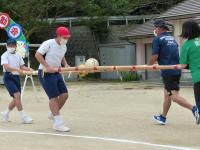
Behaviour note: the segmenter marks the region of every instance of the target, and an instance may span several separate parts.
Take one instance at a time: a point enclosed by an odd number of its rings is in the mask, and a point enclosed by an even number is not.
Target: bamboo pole
[[[84,67],[74,67],[62,68],[58,68],[58,70],[57,71],[61,73],[74,72],[78,73],[81,72],[105,72],[122,71],[128,71],[145,70],[149,70],[153,71],[160,70],[167,70],[165,69],[169,70],[182,69],[184,68],[180,65],[136,65],[134,66],[102,66],[86,67],[88,66]],[[46,70],[43,71],[46,72]]]
[[[23,71],[19,74],[22,75],[38,75],[38,71]]]
[[[143,65],[125,66],[96,66],[76,67],[67,67],[55,68],[55,72],[59,72],[64,74],[69,73],[87,73],[104,72],[124,71],[129,71],[146,70],[154,71],[161,70],[169,70],[184,69],[181,65],[177,64],[178,65]],[[38,73],[38,71],[24,71],[23,70],[22,75],[37,75]],[[44,68],[44,72],[47,72],[46,68],[45,70]]]

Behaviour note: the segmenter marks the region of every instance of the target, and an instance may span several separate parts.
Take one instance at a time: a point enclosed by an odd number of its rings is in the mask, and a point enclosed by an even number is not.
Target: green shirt
[[[192,81],[195,83],[199,81],[200,81],[200,37],[197,38],[188,40],[183,44],[183,45],[181,49],[180,59],[180,63],[182,64],[186,64],[189,65],[189,68],[191,72],[192,77]]]

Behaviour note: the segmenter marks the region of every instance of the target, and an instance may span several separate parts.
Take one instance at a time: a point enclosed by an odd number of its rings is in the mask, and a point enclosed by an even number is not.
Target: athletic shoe
[[[21,119],[22,123],[27,124],[32,124],[33,123],[33,119],[27,115],[24,115]]]
[[[1,111],[2,121],[6,123],[7,122],[9,122],[9,115],[7,114],[8,113],[2,112]]]
[[[153,119],[161,125],[165,125],[166,124],[165,121],[166,123],[166,118],[161,115],[155,115],[154,114]]]
[[[197,107],[198,106],[194,106],[192,110],[192,112],[195,118],[196,122],[196,124],[200,124],[200,118],[199,111]]]
[[[70,130],[71,129],[67,127],[62,124],[54,124],[53,127],[53,129],[57,130],[55,131],[65,132],[69,132]]]
[[[48,118],[51,120],[55,119],[54,118],[53,114],[50,112],[48,114]]]

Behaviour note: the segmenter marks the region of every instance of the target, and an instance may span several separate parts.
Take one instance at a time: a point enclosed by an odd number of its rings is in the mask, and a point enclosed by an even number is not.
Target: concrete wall
[[[136,64],[135,55],[135,46],[129,43],[120,43],[116,44],[116,43],[114,44],[109,44],[99,45],[100,51],[100,57],[101,65],[104,66],[122,65],[134,65]],[[104,79],[119,79],[120,77],[120,75],[116,72],[113,72],[109,73],[101,73],[101,78]]]
[[[187,20],[192,18],[188,18],[188,19],[173,20],[170,20],[168,21],[174,25],[174,30],[173,34],[176,40],[180,46],[180,48],[183,43],[183,39],[181,38],[180,37],[182,30],[182,24]]]

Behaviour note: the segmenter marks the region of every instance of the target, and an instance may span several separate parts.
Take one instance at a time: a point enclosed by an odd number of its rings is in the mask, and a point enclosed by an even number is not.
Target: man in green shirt
[[[187,67],[191,71],[192,79],[192,80],[194,84],[194,92],[196,104],[198,108],[199,111],[200,109],[200,28],[198,24],[198,23],[193,20],[189,20],[185,22],[182,27],[182,32],[181,36],[185,39],[187,39],[183,45],[181,49],[180,61],[180,65],[181,63],[183,67]],[[198,120],[198,125],[200,122],[200,120]]]

